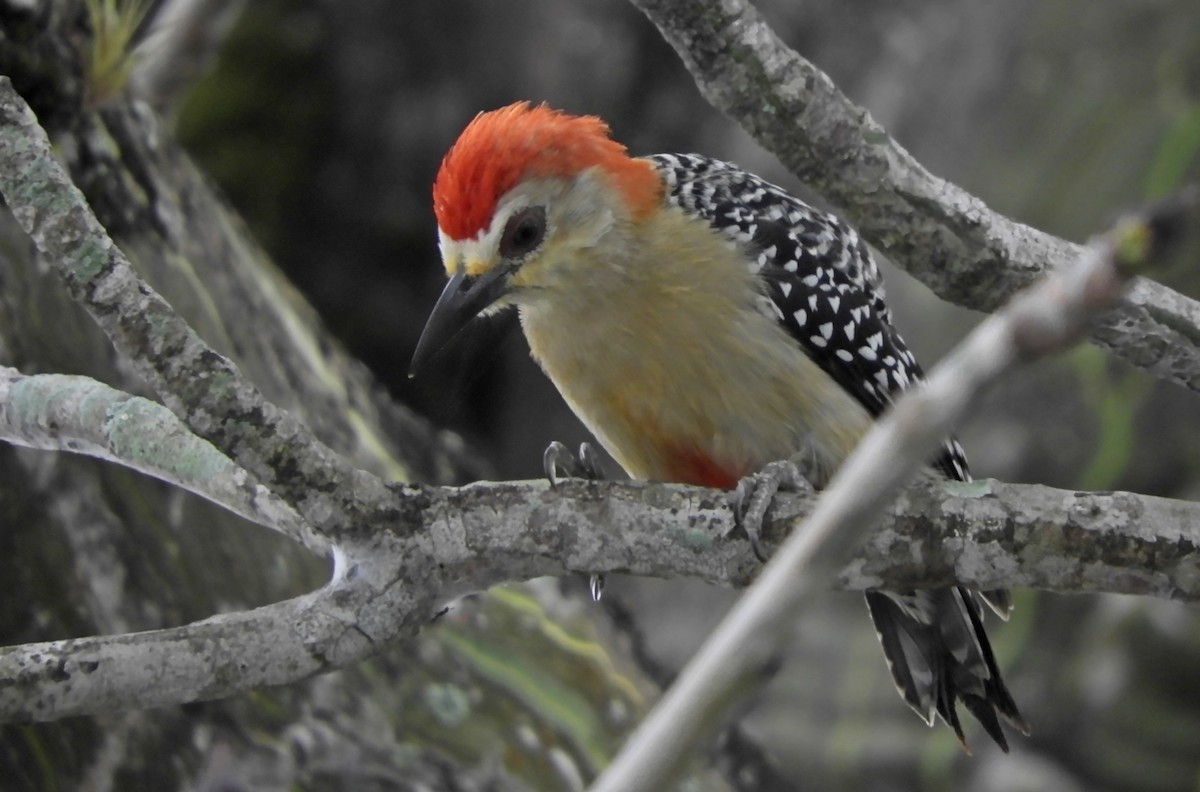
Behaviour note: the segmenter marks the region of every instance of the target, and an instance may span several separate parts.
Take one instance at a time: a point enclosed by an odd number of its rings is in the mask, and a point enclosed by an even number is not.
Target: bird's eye
[[[505,259],[521,257],[535,250],[543,241],[546,231],[545,209],[541,207],[530,207],[517,212],[508,220],[499,244],[500,253]]]

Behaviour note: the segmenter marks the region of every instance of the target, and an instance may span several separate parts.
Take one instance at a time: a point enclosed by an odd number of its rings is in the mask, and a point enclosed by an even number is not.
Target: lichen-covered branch
[[[925,481],[907,488],[839,575],[840,585],[851,589],[937,587],[957,582],[982,589],[1015,586],[1069,593],[1101,592],[1142,594],[1185,601],[1200,601],[1200,504],[1128,493],[1093,493],[984,480],[965,484]],[[543,558],[560,572],[617,572],[654,577],[693,577],[724,586],[746,586],[760,570],[723,493],[679,485],[567,481],[555,492],[542,482],[482,483],[459,489],[428,489],[422,494],[435,517],[421,526],[435,537],[451,529],[470,545],[461,558],[442,544],[433,553],[438,564],[452,564],[495,558],[516,577],[533,571],[522,558]],[[776,541],[811,513],[816,495],[780,495],[769,513],[766,539]]]
[[[871,242],[946,301],[990,312],[1041,274],[1078,257],[1079,246],[1013,221],[992,211],[978,198],[928,172],[863,109],[849,100],[825,73],[782,42],[748,0],[633,0],[677,51],[708,101],[739,123],[790,170],[841,209]],[[1094,342],[1159,377],[1200,391],[1200,303],[1152,281],[1137,280],[1113,310],[1099,318],[1090,335]]]
[[[355,488],[379,486],[373,475],[356,469],[318,440],[304,424],[265,399],[256,386],[243,377],[233,362],[208,346],[166,302],[138,276],[121,250],[114,244],[78,190],[52,154],[49,140],[34,115],[6,77],[0,77],[0,191],[11,211],[77,302],[84,306],[118,350],[192,430],[215,445],[291,505],[319,532],[330,532],[370,523],[371,516],[358,510]]]
[[[456,595],[503,581],[574,572],[604,571],[661,577],[693,577],[728,586],[747,586],[760,568],[734,520],[728,493],[668,484],[566,481],[555,492],[544,482],[484,483],[461,488],[406,488],[400,499],[418,507],[404,509],[389,532],[348,542],[340,549],[336,583],[310,596],[169,630],[0,648],[0,720],[36,720],[217,697],[268,684],[281,684],[358,661],[379,651],[383,644],[425,625],[440,605]],[[980,588],[1019,586],[1063,592],[1116,592],[1200,602],[1200,504],[1122,493],[1088,493],[987,481],[964,484],[926,481],[907,488],[839,576],[839,585],[851,589],[933,587],[959,582]],[[769,515],[767,540],[775,540],[813,510],[816,495],[781,495]]]
[[[173,629],[0,648],[0,719],[23,721],[49,720],[75,714],[95,714],[217,698],[256,687],[297,681],[362,657],[370,639],[351,621],[343,620],[344,601],[353,595],[349,586],[332,586],[314,594]]]
[[[253,522],[270,527],[323,555],[329,543],[319,536],[291,509],[215,448],[186,429],[174,414],[158,403],[118,391],[86,377],[47,374],[28,377],[11,368],[0,366],[0,440],[37,449],[75,452],[114,462],[191,491]]]

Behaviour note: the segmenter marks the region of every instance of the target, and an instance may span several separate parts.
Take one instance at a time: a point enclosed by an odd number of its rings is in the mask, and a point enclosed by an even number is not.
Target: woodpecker
[[[433,202],[447,282],[413,355],[414,371],[473,318],[515,307],[533,356],[583,423],[633,478],[730,489],[774,460],[800,460],[815,487],[823,486],[895,394],[922,379],[922,370],[894,327],[877,267],[867,245],[849,225],[730,163],[690,153],[631,157],[602,120],[520,102],[475,116],[444,157],[433,188]],[[867,592],[867,602],[894,680],[904,700],[930,725],[940,716],[967,748],[955,703],[962,702],[1002,749],[1009,750],[997,716],[1029,733],[1000,674],[982,624],[981,599],[1007,618],[1008,594],[953,589]],[[959,444],[950,438],[930,467],[945,477],[969,481],[967,461]]]

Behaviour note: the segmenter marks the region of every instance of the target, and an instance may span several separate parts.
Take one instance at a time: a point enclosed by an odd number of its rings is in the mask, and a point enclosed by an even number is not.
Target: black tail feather
[[[1004,683],[982,624],[980,607],[973,594],[961,587],[900,593],[879,591],[867,592],[867,602],[895,683],[904,700],[929,723],[935,713],[952,728],[966,750],[970,752],[955,705],[960,700],[994,741],[1007,753],[1008,745],[997,716],[1001,716],[1025,735],[1028,729]],[[988,604],[1008,605],[1006,594],[989,591]]]
[[[1031,731],[1020,714],[1016,704],[1003,681],[1000,671],[984,629],[979,608],[972,602],[970,591],[958,586],[956,590],[967,606],[966,610],[971,620],[972,629],[980,639],[980,645],[986,665],[990,673],[990,677],[985,684],[987,702],[1011,725],[1027,737]]]
[[[910,707],[931,726],[935,712],[933,701],[920,695],[922,691],[932,686],[935,680],[932,670],[932,658],[920,656],[923,649],[920,641],[915,641],[911,635],[903,629],[904,620],[892,612],[898,608],[888,597],[877,591],[867,591],[866,596],[867,604],[886,658],[898,690]],[[922,679],[915,678],[914,674],[920,674]]]

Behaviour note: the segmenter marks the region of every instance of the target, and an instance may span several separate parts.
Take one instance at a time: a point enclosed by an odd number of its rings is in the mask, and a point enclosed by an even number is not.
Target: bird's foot
[[[552,488],[556,488],[559,480],[557,473],[561,470],[567,477],[582,478],[593,480],[604,479],[604,471],[598,454],[590,443],[585,441],[580,444],[578,456],[574,454],[560,441],[552,441],[546,449],[543,456],[543,464],[544,472]]]
[[[734,506],[737,523],[745,533],[757,558],[764,563],[768,560],[760,539],[766,513],[776,493],[781,490],[791,492],[806,492],[814,490],[808,473],[794,460],[782,460],[769,463],[760,470],[740,480],[734,493]]]
[[[573,454],[564,444],[554,440],[546,449],[543,456],[544,472],[552,488],[556,489],[559,481],[557,473],[561,470],[567,477],[582,478],[590,480],[599,480],[604,478],[603,466],[597,453],[591,444],[585,441],[580,444],[578,455]],[[594,601],[599,601],[603,592],[605,580],[603,575],[593,574],[588,577],[589,593]]]

